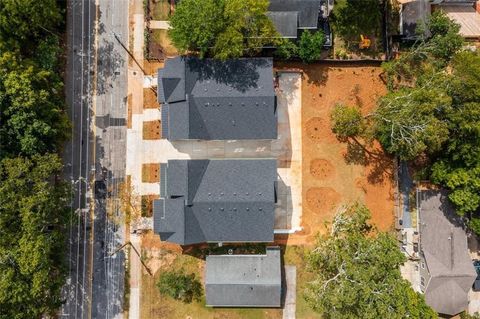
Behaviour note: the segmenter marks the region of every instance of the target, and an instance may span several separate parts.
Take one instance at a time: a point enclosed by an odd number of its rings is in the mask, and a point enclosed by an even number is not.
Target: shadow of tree
[[[367,176],[368,183],[375,184],[384,182],[386,178],[393,178],[393,162],[392,158],[384,153],[384,151],[372,149],[371,145],[365,145],[355,139],[349,139],[345,141],[347,144],[347,151],[344,155],[344,158],[347,164],[353,164],[372,167]]]
[[[262,68],[267,68],[271,65],[271,61],[266,59],[238,59],[223,61],[211,59],[205,60],[201,60],[191,56],[190,58],[186,58],[186,62],[189,69],[195,76],[197,81],[201,81],[214,80],[218,82],[232,87],[239,91],[244,92],[251,88],[257,88],[259,84],[260,74]]]

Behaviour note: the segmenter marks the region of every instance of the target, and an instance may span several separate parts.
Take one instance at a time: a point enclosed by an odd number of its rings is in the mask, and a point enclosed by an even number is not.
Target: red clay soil
[[[295,69],[303,72],[302,83],[302,123],[303,193],[302,232],[286,237],[277,236],[276,242],[294,244],[312,244],[316,234],[326,232],[325,223],[330,221],[336,212],[341,206],[357,201],[363,203],[371,210],[373,223],[381,230],[389,230],[393,224],[394,216],[393,160],[385,154],[376,142],[365,150],[353,142],[349,144],[338,141],[331,130],[330,113],[337,103],[359,106],[363,114],[370,112],[375,106],[378,98],[386,93],[386,88],[380,77],[381,67],[367,66],[324,64],[305,65],[301,64],[289,64],[276,66],[280,69]]]

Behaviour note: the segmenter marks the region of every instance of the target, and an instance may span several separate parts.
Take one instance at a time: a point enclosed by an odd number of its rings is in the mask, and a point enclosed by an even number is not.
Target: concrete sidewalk
[[[283,311],[283,319],[296,319],[296,266],[290,265],[286,265],[285,267],[286,293],[284,306]]]
[[[161,29],[166,30],[170,29],[170,25],[169,21],[149,20],[149,29]]]

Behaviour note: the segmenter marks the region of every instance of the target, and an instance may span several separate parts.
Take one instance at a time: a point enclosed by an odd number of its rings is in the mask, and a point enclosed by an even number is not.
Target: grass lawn
[[[178,254],[171,264],[166,264],[157,271],[153,278],[146,274],[142,274],[141,305],[141,318],[166,318],[171,319],[182,318],[209,319],[213,318],[224,319],[241,319],[245,318],[254,319],[277,319],[282,318],[282,309],[233,309],[213,308],[205,307],[205,296],[203,295],[201,301],[189,303],[188,304],[181,302],[160,294],[155,284],[161,272],[165,270],[183,269],[187,273],[195,273],[198,278],[203,284],[204,260],[185,254]]]
[[[170,5],[169,0],[150,0],[150,14],[152,19],[155,20],[160,20],[162,21],[169,20],[170,12]]]
[[[166,56],[173,56],[178,55],[178,52],[171,42],[169,38],[166,30],[156,29],[152,29],[154,30],[149,30],[149,51],[151,57],[155,57],[162,58]]]
[[[307,283],[313,279],[313,275],[307,272],[306,267],[306,262],[305,257],[307,250],[309,249],[301,246],[287,246],[285,250],[284,257],[284,265],[295,265],[297,268],[297,287],[296,296],[296,318],[302,319],[319,318],[319,315],[312,310],[307,303],[304,298],[303,293],[307,285]]]

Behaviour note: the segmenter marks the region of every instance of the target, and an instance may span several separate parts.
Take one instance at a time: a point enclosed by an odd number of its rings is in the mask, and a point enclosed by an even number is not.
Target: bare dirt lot
[[[372,110],[378,98],[386,93],[386,88],[379,75],[382,71],[380,67],[342,64],[318,64],[312,65],[290,64],[276,66],[281,70],[292,69],[303,71],[302,86],[302,142],[303,192],[302,232],[289,236],[288,243],[307,244],[313,243],[313,237],[316,233],[325,231],[325,222],[330,221],[340,206],[357,201],[365,204],[371,210],[373,223],[381,230],[387,230],[392,226],[394,218],[393,167],[393,160],[385,155],[377,143],[364,150],[354,143],[344,143],[337,140],[331,129],[330,114],[336,103],[359,106],[365,115]]]

